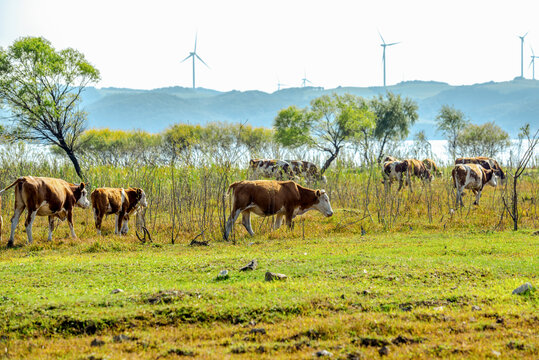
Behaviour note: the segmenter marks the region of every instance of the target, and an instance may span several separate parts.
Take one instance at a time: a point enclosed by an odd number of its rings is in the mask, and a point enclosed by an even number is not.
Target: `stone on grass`
[[[95,338],[91,341],[90,346],[94,347],[98,346],[102,346],[106,343],[104,341],[96,338]]]
[[[481,311],[482,309],[482,308],[476,305],[473,305],[471,308],[472,311]]]
[[[314,356],[319,357],[331,357],[332,355],[332,353],[326,350],[321,350],[314,353]]]
[[[123,290],[118,288],[113,290],[112,289],[111,294],[115,294],[120,293],[125,291]]]
[[[266,332],[265,328],[253,328],[248,332],[251,334],[258,334],[265,335],[266,333]]]
[[[437,306],[439,307],[434,307],[433,310],[438,311],[443,311],[444,307],[442,306]]]
[[[132,339],[128,336],[124,334],[118,334],[120,335],[116,335],[113,337],[113,341],[117,343],[121,343],[122,342],[131,340]]]
[[[228,270],[222,270],[222,272],[221,270],[217,276],[217,280],[224,280],[229,278],[229,274]]]
[[[242,271],[255,270],[257,268],[258,264],[257,260],[255,259],[253,259],[246,265],[239,270]]]
[[[265,275],[265,281],[282,280],[286,279],[287,277],[286,275],[278,273],[274,273],[267,271]]]
[[[492,350],[492,355],[496,357],[500,357],[501,355],[502,354],[498,351],[494,350]]]
[[[389,354],[389,348],[388,346],[384,346],[380,348],[379,351],[378,351],[381,356],[385,356]]]
[[[529,291],[531,291],[533,290],[533,286],[528,282],[524,284],[513,290],[512,294],[519,294],[517,295],[523,294]]]

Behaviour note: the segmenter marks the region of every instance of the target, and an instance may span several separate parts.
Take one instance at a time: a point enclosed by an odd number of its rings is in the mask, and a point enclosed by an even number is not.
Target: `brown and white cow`
[[[383,172],[384,184],[389,187],[393,181],[398,180],[399,182],[399,186],[398,190],[399,192],[404,184],[410,186],[410,191],[413,191],[411,177],[414,176],[426,182],[430,182],[433,177],[429,170],[425,166],[422,162],[416,159],[407,159],[400,161],[392,161],[390,160],[383,163]]]
[[[235,182],[229,186],[229,192],[232,191],[233,200],[233,207],[227,222],[224,234],[224,239],[227,240],[234,224],[241,213],[243,217],[242,223],[250,235],[254,235],[251,225],[250,214],[253,213],[259,216],[267,216],[276,215],[274,229],[278,229],[281,225],[283,216],[284,216],[288,227],[291,228],[293,218],[303,214],[310,210],[317,210],[327,217],[333,216],[333,211],[330,204],[329,198],[325,190],[315,190],[306,188],[292,181],[285,181],[263,180],[249,181],[245,181]]]
[[[427,158],[422,161],[427,170],[433,175],[438,175],[438,176],[442,174],[440,170],[437,166],[433,159],[429,159],[431,158]]]
[[[298,160],[285,160],[291,167],[294,174],[299,177],[304,177],[307,182],[311,183],[317,181],[321,181],[325,184],[327,184],[327,180],[326,176],[321,174],[317,166],[313,163],[308,161]]]
[[[497,184],[496,177],[492,169],[486,169],[477,164],[457,164],[452,171],[452,176],[455,187],[457,191],[456,206],[464,206],[462,199],[462,194],[464,189],[470,189],[475,193],[476,199],[473,205],[479,205],[479,200],[483,189],[486,184],[495,187]]]
[[[52,235],[54,228],[54,219],[58,218],[63,221],[67,218],[70,229],[72,238],[76,237],[73,225],[73,208],[77,206],[85,209],[89,207],[90,203],[87,198],[87,191],[84,183],[77,185],[69,183],[61,179],[42,177],[25,176],[17,179],[16,181],[4,189],[0,191],[0,196],[11,187],[15,187],[15,199],[14,214],[11,220],[11,231],[8,246],[13,246],[15,231],[22,213],[26,208],[27,214],[25,225],[29,244],[33,242],[32,231],[32,226],[36,216],[48,216],[49,222],[49,230],[48,241],[52,240]]]
[[[506,177],[504,171],[496,160],[488,157],[476,156],[478,157],[469,157],[457,158],[455,161],[455,165],[460,164],[477,164],[481,166],[485,169],[489,169],[493,170],[494,174],[501,179],[502,184],[504,182]]]
[[[249,168],[251,172],[251,179],[259,179],[260,177],[271,178],[278,180],[295,180],[299,179],[295,176],[291,166],[289,163],[281,160],[257,159],[251,159],[249,164]]]
[[[128,231],[128,224],[129,218],[132,214],[136,214],[139,220],[142,221],[143,208],[147,207],[146,193],[140,188],[130,188],[126,189],[120,188],[97,188],[91,194],[91,201],[94,214],[95,226],[99,235],[101,234],[101,228],[103,217],[113,214],[115,215],[115,234],[125,235]]]

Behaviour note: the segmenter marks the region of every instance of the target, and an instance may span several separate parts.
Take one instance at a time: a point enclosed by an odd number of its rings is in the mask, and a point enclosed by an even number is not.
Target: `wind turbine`
[[[189,54],[186,58],[181,61],[182,63],[189,59],[190,58],[192,58],[192,69],[193,75],[192,73],[193,79],[193,89],[195,89],[195,59],[197,59],[199,60],[205,65],[209,68],[209,66],[200,58],[196,52],[197,42],[197,33],[195,37],[194,51],[189,53]]]
[[[306,87],[306,83],[308,83],[312,84],[312,82],[306,78],[306,74],[304,71],[304,78],[302,78],[302,87]]]
[[[523,49],[524,39],[526,36],[528,32],[522,36],[518,36],[521,40],[521,78],[523,78]]]
[[[278,79],[278,84],[277,82],[278,90],[276,91],[280,91],[282,86],[288,86],[285,84],[280,83],[279,77]]]
[[[386,87],[386,47],[395,45],[401,43],[399,42],[398,42],[387,44],[380,33],[381,32],[378,32],[380,37],[382,41],[382,44],[380,44],[383,48],[383,59],[382,57],[383,65],[383,77],[384,81],[383,82],[383,86]]]
[[[535,56],[534,53],[533,48],[530,48],[532,53],[530,65],[528,66],[532,66],[532,79],[535,80],[535,58],[539,58],[539,56]]]

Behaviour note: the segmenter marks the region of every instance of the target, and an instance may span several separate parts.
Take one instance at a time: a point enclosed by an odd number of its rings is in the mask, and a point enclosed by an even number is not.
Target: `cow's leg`
[[[462,187],[458,187],[457,190],[457,202],[456,207],[459,207],[459,204],[462,207],[464,207],[464,204],[462,198],[463,189]]]
[[[70,230],[71,236],[73,238],[77,238],[77,237],[74,230],[73,219],[73,214],[72,210],[69,210],[67,214],[67,218]]]
[[[123,235],[126,235],[128,232],[128,225],[129,217],[127,214],[123,217],[121,229],[120,233]]]
[[[33,242],[32,231],[32,226],[34,221],[37,214],[37,210],[30,211],[28,208],[28,212],[25,224],[28,240],[29,245]]]
[[[475,192],[476,198],[475,202],[474,200],[474,205],[479,205],[479,200],[481,196],[481,190]]]
[[[251,227],[251,224],[250,211],[244,211],[242,215],[242,223],[248,232],[251,236],[254,236],[254,233]]]
[[[225,226],[225,231],[223,235],[224,240],[228,240],[228,237],[230,233],[235,222],[239,216],[241,212],[241,209],[234,209],[231,213],[227,221],[226,228]]]
[[[404,180],[403,179],[401,175],[398,180],[399,180],[399,186],[397,191],[400,191],[402,189]]]
[[[97,232],[98,235],[101,235],[102,220],[103,220],[104,215],[96,210],[95,208],[94,211],[94,215],[95,225]]]
[[[21,202],[22,203],[18,206],[17,201],[16,203],[14,213],[11,219],[11,228],[10,237],[8,241],[8,246],[13,246],[14,242],[14,236],[20,217],[22,213],[25,209],[25,205]]]
[[[115,230],[114,232],[117,236],[119,233],[119,227],[120,227],[119,223],[120,219],[119,214],[115,214]]]
[[[50,241],[52,240],[52,236],[54,229],[54,216],[48,216],[49,226],[49,230],[48,241]]]
[[[291,211],[286,212],[285,216],[286,222],[287,225],[290,230],[292,229],[293,221],[293,210]]]
[[[274,226],[274,230],[276,230],[281,226],[282,222],[283,215],[281,214],[277,214],[275,220]]]

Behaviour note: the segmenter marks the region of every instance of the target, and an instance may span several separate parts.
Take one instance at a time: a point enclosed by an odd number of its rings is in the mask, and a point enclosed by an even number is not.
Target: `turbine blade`
[[[386,46],[390,46],[395,45],[401,43],[399,42],[394,42],[396,43],[391,43],[386,45]]]
[[[197,57],[196,58],[202,62],[203,64],[209,68],[209,66],[196,54],[193,55]]]
[[[196,33],[195,38],[194,51],[196,54],[197,40],[197,33]]]
[[[378,30],[378,33],[383,43],[384,45],[385,43],[385,41],[382,36],[380,32]]]
[[[194,55],[191,54],[186,57],[186,58],[181,61],[183,63],[184,62],[192,56]]]

